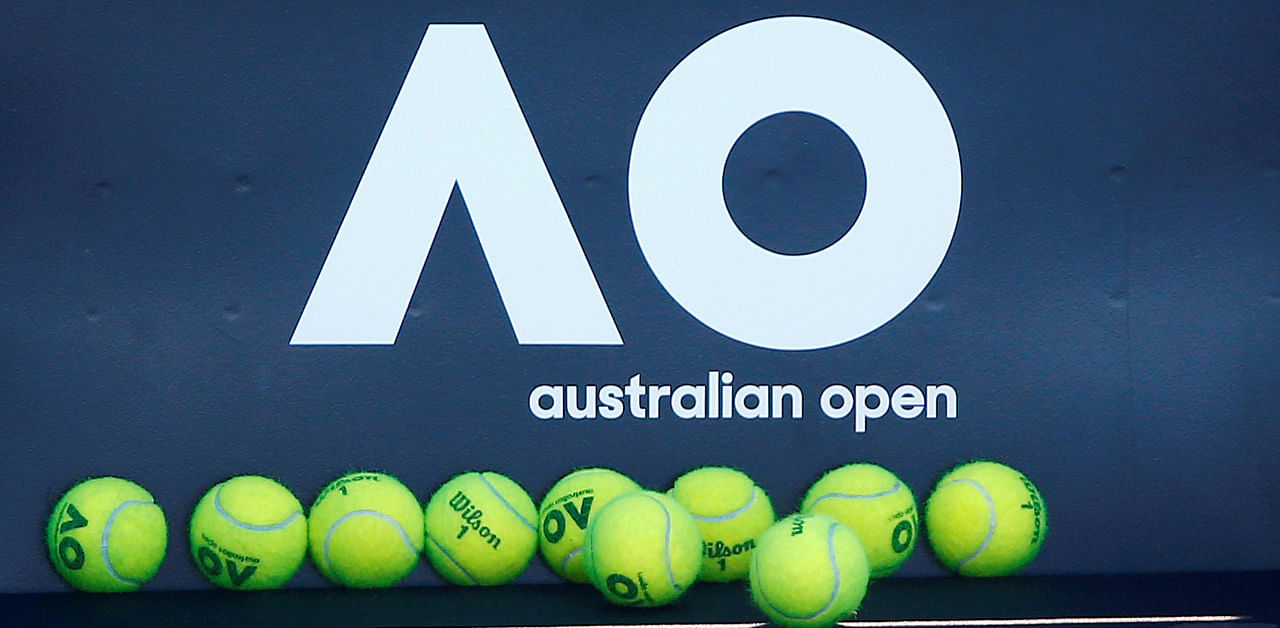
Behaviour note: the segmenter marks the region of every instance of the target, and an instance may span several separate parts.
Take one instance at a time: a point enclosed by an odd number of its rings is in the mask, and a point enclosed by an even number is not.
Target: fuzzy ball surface
[[[425,510],[426,530],[426,554],[434,569],[450,583],[462,585],[499,585],[511,582],[524,572],[537,550],[537,511],[528,493],[516,482],[497,472],[467,472],[450,479],[433,494]]]
[[[909,487],[894,474],[881,466],[869,463],[854,463],[831,470],[811,486],[802,502],[801,511],[831,516],[856,532],[866,549],[872,578],[884,577],[896,571],[914,551],[918,534],[918,511],[915,499]]]
[[[635,481],[620,472],[605,468],[585,468],[571,472],[556,482],[545,495],[539,508],[539,548],[549,567],[560,576],[574,583],[588,583],[582,547],[589,522],[593,514],[617,497],[641,489]]]
[[[275,589],[290,581],[305,559],[308,541],[307,523],[301,503],[289,489],[273,479],[256,475],[241,475],[217,484],[202,497],[192,514],[189,533],[192,556],[200,571],[213,583],[223,588],[243,590]]]
[[[698,525],[703,538],[703,555],[700,579],[707,581],[727,582],[747,579],[751,556],[760,536],[777,520],[770,498],[747,474],[737,469],[726,467],[702,467],[684,474],[677,479],[668,494],[685,507],[693,516]]]
[[[1042,547],[1048,528],[1048,515],[1042,495],[1033,483],[1017,470],[995,461],[975,461],[958,466],[940,478],[926,505],[925,518],[926,535],[937,558],[946,566],[961,575],[983,577],[1010,575],[1022,569],[1034,559]]]
[[[322,490],[312,506],[308,522],[310,555],[320,572],[331,581],[351,588],[372,588],[393,586],[409,574],[418,563],[424,540],[424,522],[421,507],[412,492],[393,476],[377,472],[354,472],[336,479]]]
[[[153,577],[161,564],[167,549],[167,525],[163,512],[149,492],[131,481],[115,477],[99,477],[86,480],[74,486],[56,503],[47,525],[46,538],[51,560],[57,572],[76,589],[93,592],[133,592]]]
[[[867,590],[870,574],[865,552],[856,533],[830,516],[815,514],[795,514],[782,519],[765,532],[751,562],[749,582],[753,601],[776,624],[796,628],[813,628],[829,626],[854,614],[858,609]]]
[[[590,582],[612,602],[619,605],[651,607],[668,604],[680,598],[696,580],[701,568],[702,539],[696,522],[684,507],[667,495],[651,491],[638,491],[623,495],[615,499],[594,515],[588,525],[584,546],[586,568]]]

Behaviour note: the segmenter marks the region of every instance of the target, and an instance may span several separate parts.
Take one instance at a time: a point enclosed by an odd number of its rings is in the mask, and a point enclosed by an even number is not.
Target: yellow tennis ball
[[[859,536],[866,551],[873,579],[886,576],[894,572],[912,553],[916,545],[918,526],[918,512],[915,499],[909,487],[891,472],[877,465],[868,463],[854,463],[830,471],[811,486],[802,503],[801,511],[829,515],[854,530]]]
[[[1047,511],[1041,493],[1024,475],[1010,467],[993,461],[975,461],[956,467],[941,478],[926,504],[925,519],[926,534],[935,554],[944,565],[960,574],[968,576],[1001,576],[1015,573],[1033,560],[1042,546],[1048,527]]]
[[[699,578],[708,581],[726,582],[747,579],[751,554],[757,545],[758,537],[776,521],[775,512],[767,494],[755,484],[753,480],[742,471],[726,467],[703,467],[689,472],[679,477],[668,494],[688,509],[698,524],[703,540],[702,565]]]
[[[425,510],[427,538],[426,555],[437,572],[449,582],[462,585],[497,585],[509,583],[525,571],[537,549],[536,509],[526,490],[509,478],[496,472],[467,472],[454,477],[438,489],[431,498]]]
[[[665,605],[678,599],[696,580],[700,570],[702,541],[696,522],[684,507],[667,495],[650,491],[636,491],[618,497],[599,510],[589,521],[583,548],[589,581],[612,602],[620,605],[649,607]]]
[[[424,523],[421,507],[411,491],[391,475],[374,472],[355,472],[338,478],[323,489],[313,504],[308,522],[310,555],[320,572],[335,583],[354,588],[371,588],[392,586],[409,574],[417,564],[423,547]]]
[[[856,533],[830,516],[816,514],[794,514],[780,520],[762,535],[751,560],[749,577],[752,600],[775,623],[794,628],[810,628],[828,626],[855,613],[866,593],[870,575],[865,552]]]
[[[131,481],[115,477],[98,477],[81,482],[69,490],[56,504],[48,522],[46,538],[51,560],[56,570],[68,583],[81,590],[95,592],[122,592],[135,590],[154,576],[164,558],[167,546],[167,526],[163,512],[149,492]]]
[[[539,547],[546,562],[555,573],[575,583],[585,583],[589,581],[585,568],[582,548],[588,524],[592,515],[618,496],[642,489],[639,485],[624,474],[605,468],[585,468],[574,471],[556,482],[543,498],[539,511],[540,530]]]
[[[273,479],[255,475],[244,475],[231,478],[211,488],[198,503],[192,514],[189,532],[192,556],[201,571],[213,583],[224,588],[252,590],[279,588],[294,576],[306,556],[308,528],[301,504],[291,491]]]

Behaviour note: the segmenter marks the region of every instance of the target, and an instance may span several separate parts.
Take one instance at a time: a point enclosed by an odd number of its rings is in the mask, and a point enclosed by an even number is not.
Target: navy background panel
[[[170,552],[151,588],[205,588],[186,551],[186,517],[204,490],[231,474],[257,472],[281,478],[308,504],[325,482],[351,468],[378,468],[397,474],[423,499],[456,471],[489,468],[510,474],[537,498],[575,465],[609,464],[658,489],[699,464],[736,464],[752,474],[785,513],[826,468],[869,459],[900,473],[921,500],[946,467],[972,457],[995,457],[1023,469],[1047,495],[1052,528],[1034,574],[1279,569],[1276,451],[1280,450],[1280,82],[1280,6],[1275,3],[990,3],[973,8],[949,3],[421,3],[282,3],[40,2],[0,6],[0,467],[7,495],[0,522],[9,539],[0,574],[5,592],[62,590],[41,543],[44,520],[58,495],[83,476],[123,474],[151,489],[170,517]],[[650,273],[630,227],[626,176],[631,140],[648,99],[666,74],[695,47],[730,27],[773,15],[817,15],[864,29],[895,47],[927,77],[949,114],[960,148],[965,190],[949,254],[923,295],[887,325],[850,343],[819,351],[773,352],[729,340],[687,315]],[[625,343],[611,348],[517,345],[460,194],[452,197],[396,345],[380,347],[291,347],[290,336],[428,23],[484,22]],[[731,212],[764,245],[805,250],[832,241],[857,209],[860,162],[838,130],[802,117],[784,116],[744,137],[724,173]],[[527,410],[527,393],[539,383],[622,383],[637,372],[653,383],[700,383],[710,370],[732,370],[739,382],[796,383],[807,393],[803,421],[538,421]],[[831,384],[949,384],[959,392],[957,419],[877,420],[862,434],[817,412],[817,393]],[[901,575],[941,575],[922,544]],[[550,582],[550,572],[538,561],[519,582]],[[441,583],[424,564],[405,583]],[[292,586],[326,585],[308,566]]]

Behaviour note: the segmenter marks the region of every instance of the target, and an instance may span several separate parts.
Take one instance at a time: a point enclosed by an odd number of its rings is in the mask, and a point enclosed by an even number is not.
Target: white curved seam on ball
[[[965,483],[971,485],[978,490],[986,502],[989,510],[988,527],[986,535],[979,547],[972,554],[958,562],[956,566],[957,570],[978,557],[986,550],[993,538],[996,528],[997,513],[993,498],[980,483],[974,480],[965,478],[961,478],[950,481],[946,486],[958,482]]]
[[[570,551],[561,562],[560,567],[561,571],[567,573],[569,568],[569,564],[572,559],[584,552],[581,546]]]
[[[537,531],[537,527],[520,513],[488,480],[483,473],[478,474],[481,480],[496,497],[522,522],[532,530]]]
[[[480,583],[478,579],[464,568],[443,546],[430,535],[427,535],[427,540],[464,575],[474,584],[479,585]]]
[[[301,511],[292,512],[284,521],[274,524],[258,525],[245,522],[239,520],[226,511],[222,505],[220,499],[221,490],[225,485],[225,483],[219,486],[214,496],[214,505],[217,512],[233,526],[251,531],[260,532],[274,531],[286,528],[295,520],[302,515]]]
[[[796,619],[803,619],[800,617],[794,617],[783,612],[769,597],[768,592],[761,582],[758,587],[753,581],[753,590],[758,588],[759,594],[766,604],[781,616]],[[753,552],[751,560],[752,563],[750,573],[756,576],[757,581],[759,578],[759,558],[761,554],[758,550],[757,552]]]
[[[665,518],[665,540],[664,549],[667,574],[672,585],[677,590],[682,590],[683,588],[677,580],[672,563],[671,549],[672,539],[672,530],[673,526],[672,521],[671,514],[663,503],[657,499],[651,496],[643,496],[657,504],[663,513]]]
[[[401,535],[407,547],[416,555],[419,551],[398,521],[386,514],[375,510],[356,510],[343,515],[330,526],[326,534],[323,546],[323,553],[325,562],[329,569],[333,569],[332,562],[330,558],[330,542],[333,535],[342,522],[359,515],[371,515],[390,523]]]
[[[835,604],[838,599],[842,584],[842,576],[838,562],[835,545],[835,535],[838,529],[838,524],[831,524],[828,529],[828,556],[833,576],[833,583],[831,595],[826,605],[816,612],[804,619],[814,618],[825,613]]]
[[[758,492],[761,490],[754,485],[751,494],[746,504],[731,512],[716,516],[705,516],[690,512],[696,520],[712,523],[720,523],[729,521],[748,511],[753,506],[756,501]]]
[[[902,484],[896,481],[891,488],[876,493],[864,494],[836,493],[829,493],[825,494],[813,502],[809,507],[810,510],[825,499],[873,499],[887,496],[895,493],[902,488]]]
[[[820,610],[808,615],[792,615],[782,611],[769,598],[762,586],[760,594],[774,611],[780,615],[791,619],[806,620],[815,618],[826,612],[834,605],[838,598],[841,585],[841,575],[835,549],[834,536],[838,526],[834,524],[828,527],[828,555],[834,580],[830,599]],[[753,561],[757,560],[760,553],[756,552],[752,557]]]
[[[154,502],[142,500],[128,500],[118,505],[109,515],[105,523],[101,539],[101,552],[105,568],[111,576],[124,582],[131,584],[140,585],[142,581],[125,577],[118,573],[111,562],[109,555],[109,536],[112,530],[116,517],[125,507],[133,505],[154,505]]]

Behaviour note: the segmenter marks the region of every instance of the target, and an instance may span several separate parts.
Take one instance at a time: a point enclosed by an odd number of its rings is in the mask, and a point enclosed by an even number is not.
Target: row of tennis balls
[[[914,497],[896,476],[875,464],[859,463],[833,470],[812,486],[800,509],[811,516],[791,516],[777,524],[767,495],[740,471],[721,467],[699,468],[680,477],[668,494],[651,493],[615,470],[586,468],[567,475],[549,490],[538,511],[520,485],[497,473],[465,473],[450,480],[433,495],[423,513],[409,489],[386,473],[352,473],[332,482],[317,497],[308,523],[296,498],[278,482],[258,476],[239,476],[213,487],[194,509],[190,531],[192,556],[209,579],[225,588],[270,589],[289,581],[309,548],[319,570],[334,582],[355,587],[392,586],[414,568],[422,551],[446,580],[459,584],[504,584],[524,571],[538,546],[553,571],[575,582],[591,582],[614,602],[633,605],[660,605],[678,598],[696,578],[726,581],[751,577],[753,597],[775,621],[803,625],[796,617],[835,621],[822,613],[774,613],[805,607],[794,591],[816,591],[836,619],[858,607],[868,578],[891,574],[914,549],[918,526]],[[1016,471],[995,462],[977,462],[956,468],[938,483],[926,514],[931,543],[942,562],[967,575],[999,575],[1015,571],[1035,557],[1047,526],[1042,500],[1032,484]],[[147,491],[121,478],[98,478],[75,486],[56,506],[48,528],[50,555],[58,571],[74,585],[89,590],[132,590],[152,576],[164,554],[165,518]],[[830,587],[812,580],[822,573],[848,590],[860,590],[852,607],[844,609]],[[827,529],[810,556],[799,550],[767,550],[807,539],[804,529]],[[805,520],[833,516],[806,527]]]

